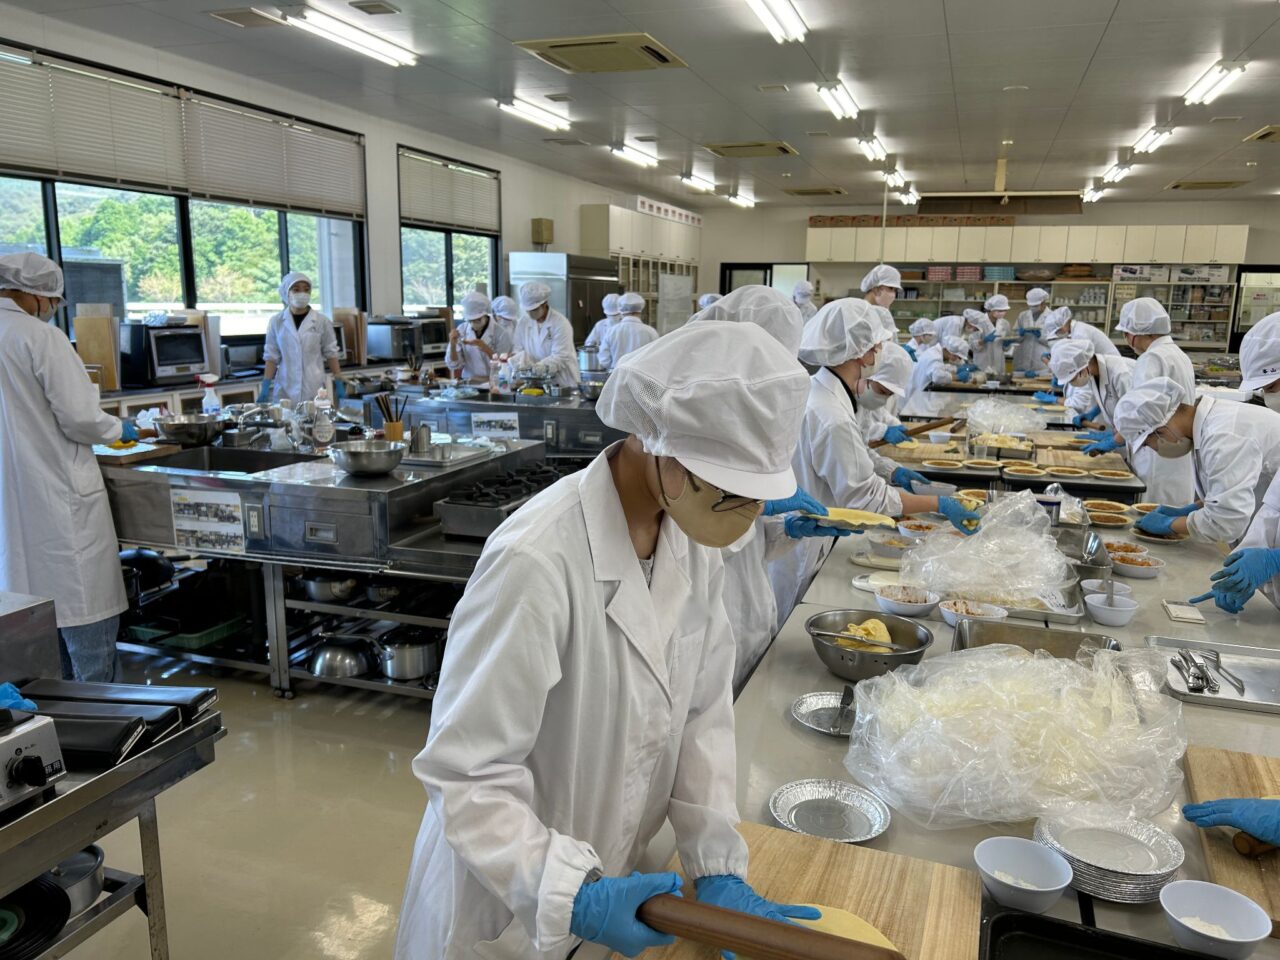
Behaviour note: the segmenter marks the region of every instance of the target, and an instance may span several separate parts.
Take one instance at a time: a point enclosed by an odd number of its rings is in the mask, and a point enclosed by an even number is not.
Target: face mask
[[[1072,379],[1071,384],[1073,387],[1080,388],[1086,387],[1090,381],[1090,375],[1086,369]]]
[[[1175,440],[1169,440],[1157,434],[1155,450],[1158,456],[1167,459],[1178,459],[1191,453],[1193,446],[1191,438],[1182,438]]]
[[[682,491],[674,499],[666,493],[662,465],[658,462],[660,496],[663,508],[680,529],[693,541],[707,547],[718,549],[726,547],[738,540],[748,531],[760,512],[760,502],[731,496],[685,471]]]
[[[888,401],[889,397],[876,391],[870,381],[863,381],[861,390],[857,395],[859,404],[869,410],[876,410],[884,407]]]
[[[289,305],[292,309],[300,311],[309,307],[310,301],[310,295],[308,292],[294,291],[289,292]]]
[[[1272,410],[1280,412],[1280,392],[1263,392],[1262,397],[1263,403]]]
[[[876,289],[873,295],[874,303],[879,306],[887,308],[896,300],[896,291],[891,288],[882,287]]]
[[[52,300],[47,300],[44,298],[37,298],[37,318],[44,322],[50,322],[56,314],[57,306],[56,302]],[[48,304],[47,309],[41,309],[41,302]]]

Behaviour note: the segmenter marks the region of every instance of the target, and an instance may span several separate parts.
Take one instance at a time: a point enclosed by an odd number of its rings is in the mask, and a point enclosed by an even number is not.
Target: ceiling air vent
[[[783,192],[791,196],[798,197],[811,197],[842,196],[848,194],[845,189],[838,187],[810,187],[808,188],[798,188],[786,189]]]
[[[762,93],[784,93],[789,92],[789,86],[784,83],[772,83],[770,84],[763,84],[757,85],[757,90]]]
[[[637,142],[650,143],[654,143],[658,142],[659,137],[651,135],[642,135],[631,138]]]
[[[724,158],[760,158],[798,155],[798,151],[783,141],[750,141],[746,142],[713,143],[703,144],[705,148],[717,156]]]
[[[365,14],[373,16],[396,14],[401,12],[399,8],[383,0],[349,0],[349,6]]]
[[[544,97],[550,101],[560,103],[567,102],[571,102],[575,99],[571,95],[565,94],[548,94]]]
[[[1245,142],[1280,143],[1280,125],[1269,125],[1261,128],[1243,139]]]
[[[515,45],[524,49],[545,62],[567,73],[588,73],[625,72],[666,68],[684,68],[688,65],[650,35],[643,33],[624,34],[541,40],[519,41]]]
[[[588,145],[588,141],[574,138],[544,138],[543,143],[553,144],[565,147],[578,146],[583,146]]]
[[[257,28],[281,25],[283,21],[256,8],[239,8],[208,12],[210,16],[228,24],[244,28]]]
[[[1228,180],[1189,180],[1185,181],[1176,181],[1168,185],[1165,189],[1179,191],[1214,191],[1232,189],[1246,185],[1250,181]]]

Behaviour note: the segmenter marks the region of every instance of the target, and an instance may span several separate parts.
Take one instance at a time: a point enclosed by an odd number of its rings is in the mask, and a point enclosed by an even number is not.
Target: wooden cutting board
[[[1036,463],[1042,466],[1057,466],[1074,467],[1090,471],[1097,470],[1131,470],[1119,453],[1107,453],[1095,457],[1070,449],[1038,449],[1036,455]]]
[[[139,442],[135,446],[125,449],[114,449],[106,445],[94,444],[93,449],[94,455],[100,462],[124,465],[135,463],[170,455],[180,451],[181,447],[174,444],[154,444]]]
[[[825,904],[850,911],[877,927],[909,960],[971,960],[978,955],[981,896],[981,882],[977,872],[852,845],[841,844],[770,827],[743,822],[738,828],[750,847],[749,883],[763,896],[780,902]],[[663,949],[647,951],[644,956],[653,960],[718,960],[718,951],[686,940]],[[693,896],[693,885],[686,882],[686,895]]]
[[[1252,798],[1280,795],[1280,758],[1192,746],[1187,751],[1184,763],[1190,797],[1194,803],[1229,798]],[[1214,882],[1231,888],[1249,897],[1265,909],[1276,925],[1272,937],[1280,937],[1280,850],[1254,860],[1242,856],[1232,847],[1231,838],[1235,830],[1216,828],[1199,831],[1210,878]]]

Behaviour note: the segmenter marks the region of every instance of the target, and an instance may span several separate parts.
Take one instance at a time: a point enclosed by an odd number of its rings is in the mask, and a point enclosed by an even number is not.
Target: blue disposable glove
[[[958,368],[957,371],[956,378],[959,382],[964,383],[969,381],[972,373],[972,370],[967,364]]]
[[[334,392],[335,400],[340,402],[346,399],[347,393],[345,382],[340,379],[334,379]]]
[[[1038,391],[1032,395],[1034,399],[1043,403],[1057,403],[1058,397],[1056,394],[1050,391]]]
[[[273,380],[268,379],[263,379],[259,392],[257,396],[257,403],[261,404],[265,404],[269,401],[272,387]]]
[[[797,487],[795,493],[790,497],[782,499],[765,501],[763,515],[771,516],[798,511],[825,516],[828,512],[827,507],[818,501],[804,489]]]
[[[760,896],[742,879],[733,875],[704,876],[696,880],[696,894],[699,901],[723,908],[762,917],[779,922],[789,922],[793,919],[817,920],[821,918],[821,911],[812,907],[776,903]],[[721,957],[732,960],[736,955],[728,951],[722,951]]]
[[[1177,517],[1172,515],[1163,514],[1158,511],[1153,511],[1140,518],[1135,524],[1136,528],[1150,534],[1161,535],[1167,535],[1173,533],[1172,526]]]
[[[914,348],[909,345],[904,344],[903,348],[909,355],[913,361],[918,361],[917,353]]]
[[[1258,589],[1280,573],[1280,549],[1274,548],[1255,547],[1237,550],[1226,557],[1220,570],[1211,575],[1210,579],[1219,583],[1225,589],[1235,593],[1252,592]]]
[[[996,334],[994,331],[983,336],[982,341],[985,343],[992,343],[996,338]]]
[[[1189,599],[1188,603],[1199,603],[1208,599],[1213,598],[1217,607],[1230,614],[1239,614],[1252,595],[1254,591],[1236,592],[1228,590],[1219,584],[1214,586],[1211,590],[1201,595]]]
[[[675,938],[652,929],[635,917],[638,909],[645,901],[662,894],[678,894],[683,880],[675,873],[642,874],[634,871],[629,877],[606,877],[594,882],[583,884],[575,897],[571,917],[570,932],[584,940],[601,944],[628,957],[634,957],[647,948],[672,944]]]
[[[1099,415],[1101,411],[1099,407],[1095,406],[1089,410],[1073,417],[1072,424],[1074,427],[1079,428],[1087,421],[1092,421],[1095,417]]]
[[[958,530],[967,535],[973,534],[977,529],[976,525],[971,529],[965,526],[965,521],[980,521],[979,515],[967,509],[958,499],[951,497],[939,497],[938,502],[938,511],[944,515]]]
[[[801,539],[809,537],[842,537],[850,535],[853,531],[828,525],[815,518],[799,515],[792,515],[784,518],[784,528],[787,536],[794,539]]]
[[[1237,828],[1264,842],[1280,846],[1280,800],[1254,799],[1222,799],[1201,803],[1185,805],[1182,810],[1184,818],[1201,828],[1228,826]]]
[[[891,425],[885,431],[883,438],[887,443],[895,445],[906,442],[912,438],[905,427],[899,425]]]
[[[897,467],[893,472],[891,476],[891,483],[896,486],[909,492],[913,491],[912,483],[917,482],[924,484],[930,483],[928,478],[919,473],[904,467]]]
[[[137,441],[139,437],[138,430],[135,424],[126,420],[122,422],[121,442]]]
[[[0,709],[11,709],[34,713],[37,709],[37,705],[29,699],[24,698],[15,685],[8,682],[0,683]]]
[[[1114,451],[1120,447],[1120,443],[1116,441],[1114,435],[1108,434],[1104,439],[1096,440],[1083,448],[1082,452],[1091,455],[1098,455]]]
[[[1108,440],[1114,437],[1114,432],[1107,430],[1090,430],[1074,435],[1079,439],[1088,439],[1094,442],[1099,442]]]
[[[1200,509],[1201,505],[1197,503],[1193,503],[1182,507],[1177,508],[1165,505],[1161,505],[1153,512],[1172,517],[1185,517]]]

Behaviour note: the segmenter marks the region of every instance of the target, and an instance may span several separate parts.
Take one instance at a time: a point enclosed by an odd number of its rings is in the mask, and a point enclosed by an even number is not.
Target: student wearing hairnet
[[[1074,411],[1073,424],[1078,427],[1089,426],[1106,433],[1088,435],[1095,442],[1115,432],[1114,410],[1118,401],[1131,387],[1135,362],[1131,359],[1118,356],[1096,355],[1092,344],[1085,340],[1064,340],[1053,343],[1049,364],[1051,372],[1057,381],[1070,388],[1067,400],[1067,407]]]
[[[909,399],[917,393],[928,389],[932,386],[944,386],[958,379],[962,382],[968,379],[972,365],[968,363],[971,347],[962,337],[952,335],[944,337],[920,354],[908,386],[905,399]]]
[[[345,386],[341,380],[340,351],[331,319],[310,307],[312,283],[306,274],[293,270],[282,279],[277,291],[286,307],[268,320],[264,349],[264,376],[257,399],[259,403],[287,399],[295,403],[313,400],[320,389],[324,387],[326,366],[334,379],[334,400],[345,399]]]
[[[798,357],[805,363],[820,368],[812,377],[794,465],[800,487],[828,506],[861,509],[896,517],[911,513],[941,511],[961,532],[972,533],[964,524],[979,519],[954,498],[923,496],[909,492],[913,483],[925,478],[870,451],[857,419],[859,411],[875,388],[871,382],[887,334],[869,304],[862,300],[840,299],[828,303],[805,325]],[[806,540],[790,553],[769,565],[780,621],[785,621],[830,549],[830,541]]]
[[[813,303],[814,285],[807,280],[800,280],[795,284],[793,292],[793,301],[800,310],[803,317],[806,321],[816,314],[818,307]]]
[[[97,391],[67,336],[49,321],[63,297],[63,274],[56,262],[36,253],[0,255],[0,531],[0,591],[52,598],[65,679],[108,682],[117,680],[119,615],[128,607],[118,554],[119,548],[104,482],[91,446],[153,435],[102,411]]]
[[[610,368],[617,365],[626,355],[651,343],[659,338],[657,330],[643,321],[642,316],[645,306],[644,298],[635,292],[626,292],[619,297],[619,307],[620,314],[617,324],[606,334],[604,351],[609,359]]]
[[[914,372],[915,365],[905,349],[892,341],[886,341],[881,348],[881,354],[873,372],[868,379],[869,385],[859,400],[858,421],[867,442],[882,440],[891,445],[898,445],[911,439],[896,412]]]
[[[573,341],[573,330],[568,318],[549,306],[550,288],[540,281],[527,281],[518,289],[519,303],[524,313],[518,321],[513,339],[512,365],[517,369],[531,368],[535,374],[551,378],[558,386],[575,386],[579,381],[579,369]]]
[[[611,293],[604,296],[602,300],[602,309],[605,317],[594,325],[587,338],[584,346],[597,346],[597,360],[601,368],[608,370],[611,366],[611,359],[608,355],[605,343],[608,334],[617,324],[621,316],[619,304],[620,295],[616,293]]]
[[[492,359],[510,353],[512,346],[509,332],[493,319],[491,302],[486,295],[478,292],[469,292],[462,299],[463,322],[451,331],[446,356],[446,364],[456,379],[488,380],[490,371],[489,364]]]
[[[905,345],[913,360],[918,362],[921,353],[936,342],[937,336],[935,323],[931,318],[921,317],[912,322],[908,331],[912,338]]]
[[[997,338],[1003,346],[1004,342],[1010,339],[1012,331],[1007,315],[1010,309],[1010,302],[1005,294],[994,294],[985,301],[984,306],[985,314],[992,324]]]
[[[508,296],[500,296],[492,299],[491,312],[498,326],[505,329],[509,337],[514,341],[515,330],[521,315],[519,307],[514,299]]]
[[[964,316],[950,315],[944,315],[934,320],[936,338],[935,343],[952,336],[963,337],[966,320]]]
[[[967,338],[970,344],[973,361],[977,369],[993,377],[998,377],[1004,372],[1004,347],[992,321],[986,313],[972,309],[965,309],[964,315]]]
[[[714,292],[709,292],[700,296],[697,301],[697,307],[699,311],[705,310],[713,304],[722,299],[722,295]]]
[[[1280,413],[1280,311],[1269,315],[1250,329],[1241,342],[1239,352],[1240,368],[1242,376],[1241,393],[1247,398],[1255,398],[1274,412]]]
[[[778,919],[817,916],[817,911],[765,901],[746,883],[748,850],[736,828],[736,772],[731,687],[734,651],[722,600],[722,549],[748,531],[765,501],[792,496],[797,486],[790,462],[804,410],[807,376],[786,349],[753,325],[708,321],[683,327],[619,362],[595,405],[601,421],[626,434],[585,468],[544,490],[490,535],[452,622],[426,745],[412,765],[429,798],[411,863],[397,939],[397,960],[460,960],[477,956],[562,960],[584,939],[629,955],[674,941],[640,922],[636,911],[647,899],[681,889],[679,875],[631,873],[665,821],[672,824],[690,895],[716,906]]]
[[[1069,307],[1064,306],[1045,312],[1041,322],[1043,344],[1050,345],[1063,339],[1090,341],[1097,356],[1109,355],[1120,356],[1119,350],[1106,334],[1089,324],[1074,318]]]
[[[888,309],[902,291],[901,275],[898,269],[886,264],[879,264],[871,269],[861,280],[860,289],[866,301],[872,305]]]
[[[847,536],[849,532],[828,526],[802,513],[826,515],[828,509],[799,487],[792,497],[767,501],[763,513],[748,533],[723,550],[725,569],[724,602],[734,637],[737,654],[733,688],[739,690],[769,646],[781,625],[768,573],[768,563],[796,548],[797,541],[809,537]],[[754,324],[767,332],[794,357],[799,347],[804,322],[796,306],[782,292],[760,285],[740,287],[692,317],[690,324],[711,320]]]
[[[1047,312],[1049,292],[1039,287],[1034,287],[1026,292],[1027,309],[1019,314],[1016,325],[1016,334],[1019,339],[1013,351],[1012,364],[1014,370],[1034,375],[1043,370],[1041,342],[1041,322]]]

